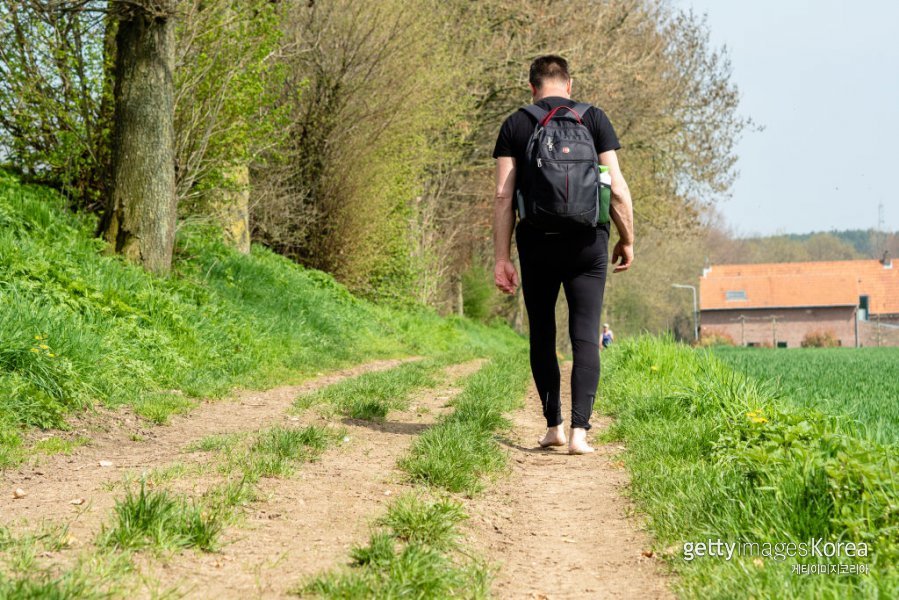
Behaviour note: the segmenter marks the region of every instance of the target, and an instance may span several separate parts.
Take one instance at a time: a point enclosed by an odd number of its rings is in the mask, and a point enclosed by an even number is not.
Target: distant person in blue
[[[614,334],[610,328],[608,323],[603,324],[601,339],[601,343],[603,348],[607,348],[611,345],[614,340]]]

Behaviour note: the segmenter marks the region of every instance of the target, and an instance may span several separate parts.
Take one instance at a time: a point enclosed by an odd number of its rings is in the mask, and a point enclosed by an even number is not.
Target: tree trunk
[[[250,250],[249,207],[249,166],[244,164],[223,168],[222,173],[224,184],[213,193],[212,207],[216,217],[221,225],[226,242],[234,247],[243,254],[248,254]]]
[[[174,62],[174,21],[170,11],[162,10],[164,3],[157,0],[152,7],[141,8],[134,3],[122,4],[116,39],[115,89],[114,96],[115,104],[111,164],[111,184],[103,237],[114,247],[115,251],[157,273],[166,273],[171,265],[176,223],[176,209],[173,118],[174,106],[173,66]]]
[[[464,316],[464,299],[462,279],[461,274],[455,274],[453,280],[453,295],[454,313],[459,316]]]

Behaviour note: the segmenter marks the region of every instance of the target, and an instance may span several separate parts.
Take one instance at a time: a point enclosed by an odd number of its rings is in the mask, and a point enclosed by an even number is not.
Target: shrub
[[[805,348],[810,347],[823,348],[828,347],[837,347],[841,345],[834,332],[830,330],[819,330],[806,333],[800,345]]]
[[[465,316],[480,321],[486,321],[492,316],[497,303],[498,295],[493,285],[491,275],[483,265],[474,265],[465,272],[462,277],[463,299],[463,309]]]
[[[699,344],[701,347],[720,346],[735,346],[736,342],[730,335],[723,331],[711,329],[703,330]]]

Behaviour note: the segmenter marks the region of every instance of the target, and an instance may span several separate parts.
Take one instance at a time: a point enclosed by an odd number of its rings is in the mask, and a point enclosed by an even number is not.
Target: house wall
[[[866,347],[877,346],[899,346],[899,319],[874,319],[867,321],[861,321],[859,324],[859,332],[861,345]]]
[[[853,347],[855,343],[855,322],[854,315],[855,307],[829,307],[818,308],[758,309],[744,310],[734,309],[701,311],[701,335],[705,336],[716,333],[727,335],[738,345],[747,345],[751,344],[776,346],[778,342],[786,342],[789,348],[800,347],[802,341],[807,334],[815,332],[831,331],[844,347]],[[741,326],[740,315],[745,316],[745,321]],[[772,323],[774,316],[777,323]]]

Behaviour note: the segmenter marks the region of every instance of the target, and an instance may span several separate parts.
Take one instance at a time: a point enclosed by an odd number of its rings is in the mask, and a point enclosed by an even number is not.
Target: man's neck
[[[559,97],[563,98],[570,99],[569,94],[563,89],[553,88],[555,89],[542,90],[538,91],[533,97],[533,101],[536,102],[549,97]]]

